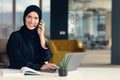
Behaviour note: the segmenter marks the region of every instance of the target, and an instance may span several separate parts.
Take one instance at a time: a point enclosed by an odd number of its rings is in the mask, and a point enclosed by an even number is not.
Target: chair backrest
[[[69,51],[70,50],[74,50],[76,48],[77,44],[76,40],[51,40],[54,44],[57,50],[60,51],[64,51],[68,50]]]
[[[9,40],[5,39],[0,39],[0,67],[8,67],[9,65],[9,60],[6,49],[7,41]]]
[[[0,52],[6,52],[7,39],[0,39]]]

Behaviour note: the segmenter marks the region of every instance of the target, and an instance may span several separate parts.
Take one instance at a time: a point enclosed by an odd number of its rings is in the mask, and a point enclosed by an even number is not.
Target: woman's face
[[[32,30],[35,29],[39,21],[39,17],[37,13],[35,12],[30,12],[25,18],[25,23],[28,29]]]

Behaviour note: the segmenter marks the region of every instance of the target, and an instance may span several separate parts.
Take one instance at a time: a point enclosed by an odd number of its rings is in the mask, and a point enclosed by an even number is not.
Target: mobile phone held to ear
[[[39,22],[37,26],[33,26],[37,28],[39,27]]]

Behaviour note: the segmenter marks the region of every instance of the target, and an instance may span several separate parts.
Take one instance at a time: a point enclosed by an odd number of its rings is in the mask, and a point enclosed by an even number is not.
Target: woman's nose
[[[34,23],[34,19],[32,17],[31,22]]]

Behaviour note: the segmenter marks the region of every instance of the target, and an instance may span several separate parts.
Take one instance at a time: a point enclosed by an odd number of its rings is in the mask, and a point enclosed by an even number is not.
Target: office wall
[[[51,20],[50,29],[50,38],[53,39],[68,39],[68,0],[51,0],[51,18],[50,22]]]
[[[120,0],[112,0],[112,48],[111,61],[112,64],[120,64]]]

